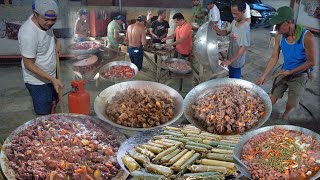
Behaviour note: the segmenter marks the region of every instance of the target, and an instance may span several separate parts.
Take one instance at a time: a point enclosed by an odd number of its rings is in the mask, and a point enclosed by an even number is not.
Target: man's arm
[[[280,50],[280,46],[281,34],[279,34],[276,36],[274,49],[272,55],[269,59],[267,66],[260,78],[256,81],[256,85],[257,84],[259,85],[264,83],[266,77],[273,68],[277,63],[279,58]]]
[[[306,55],[306,62],[298,67],[294,69],[287,72],[282,72],[279,74],[288,75],[293,74],[298,72],[302,72],[307,70],[314,66],[315,64],[316,54],[315,47],[316,45],[313,34],[311,32],[307,32],[305,35],[304,40],[304,44]]]
[[[162,39],[161,41],[164,42],[169,39],[172,39],[177,35],[174,33]]]
[[[160,39],[162,39],[166,37],[168,33],[168,28],[166,28],[166,33],[161,36]]]
[[[160,39],[159,38],[155,33],[154,35],[154,28],[152,26],[149,30],[151,35],[156,39]]]
[[[213,28],[214,32],[215,30],[217,34],[224,36],[228,35],[230,33],[226,30],[223,30],[219,29],[218,24],[214,24]]]
[[[146,34],[145,27],[143,26],[144,27],[140,29],[142,33],[141,34],[141,42],[144,47],[147,43],[146,36]]]
[[[63,86],[62,82],[54,77],[51,76],[46,72],[40,68],[35,64],[35,59],[33,58],[28,58],[23,56],[23,62],[26,69],[27,69],[31,72],[42,78],[43,78],[52,82],[54,86],[57,93],[59,92],[59,89],[63,88]]]

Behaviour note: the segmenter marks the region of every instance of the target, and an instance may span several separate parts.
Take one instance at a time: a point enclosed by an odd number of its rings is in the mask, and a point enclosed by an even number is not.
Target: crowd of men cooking
[[[250,47],[250,10],[248,5],[242,0],[234,0],[231,6],[231,10],[234,20],[225,27],[222,24],[219,10],[213,1],[206,4],[206,8],[202,7],[198,0],[192,0],[193,8],[192,7],[193,19],[186,19],[182,13],[176,13],[171,17],[176,26],[173,34],[168,34],[169,24],[167,18],[166,10],[159,10],[157,13],[158,18],[151,22],[152,17],[152,13],[148,12],[147,16],[140,15],[126,27],[125,40],[128,45],[128,52],[131,60],[141,71],[143,64],[143,46],[147,45],[146,35],[149,31],[153,43],[161,43],[168,47],[175,47],[175,57],[187,60],[190,60],[190,56],[193,44],[192,39],[193,29],[191,22],[195,22],[199,26],[208,21],[214,22],[213,30],[220,36],[228,36],[230,40],[228,56],[222,60],[222,65],[229,68],[229,78],[241,78],[241,69],[245,65],[247,52]],[[58,100],[57,96],[57,92],[63,88],[62,82],[56,78],[56,54],[59,50],[59,44],[52,31],[52,26],[54,25],[59,14],[58,6],[55,0],[35,0],[35,6],[32,14],[19,30],[19,45],[22,57],[22,65],[23,75],[26,86],[32,97],[34,107],[36,114],[41,115],[55,113],[54,108]],[[270,97],[273,104],[288,90],[288,99],[283,117],[284,119],[288,118],[288,113],[298,104],[302,97],[305,90],[308,79],[312,79],[312,71],[315,64],[315,42],[313,34],[302,26],[295,23],[294,18],[294,14],[292,8],[285,6],[277,9],[277,14],[269,21],[270,25],[275,25],[278,32],[275,41],[275,45],[272,54],[264,71],[261,76],[257,79],[256,84],[263,84],[270,72],[277,63],[279,59],[280,51],[285,59],[280,71],[274,81]],[[108,42],[107,47],[114,49],[119,49],[120,35],[122,25],[126,20],[124,16],[120,15],[109,23],[107,32]],[[79,18],[76,23],[75,30],[75,42],[82,42],[88,35],[88,26],[86,23],[87,13],[83,11],[79,11]],[[172,41],[166,41],[170,39],[175,39]]]

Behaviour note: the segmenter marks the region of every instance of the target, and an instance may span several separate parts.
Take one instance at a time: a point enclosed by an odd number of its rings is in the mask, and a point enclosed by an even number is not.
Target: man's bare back
[[[143,23],[144,22],[139,22],[137,21],[136,23],[129,25],[127,31],[126,35],[126,39],[129,43],[129,46],[134,47],[139,47],[143,45],[146,45],[147,41],[146,40],[146,32],[145,27]]]

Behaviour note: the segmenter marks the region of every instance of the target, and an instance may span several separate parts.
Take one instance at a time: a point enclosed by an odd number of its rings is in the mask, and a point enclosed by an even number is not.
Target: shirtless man
[[[143,59],[143,46],[146,45],[147,42],[146,37],[146,30],[145,26],[146,22],[146,16],[142,15],[139,15],[137,18],[135,23],[128,26],[126,36],[126,41],[128,41],[129,45],[128,49],[129,55],[131,62],[135,64],[138,67],[139,71],[142,69]]]

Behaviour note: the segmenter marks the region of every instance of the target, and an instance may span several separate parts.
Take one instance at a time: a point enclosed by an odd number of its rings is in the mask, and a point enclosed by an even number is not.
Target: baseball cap
[[[146,16],[142,15],[139,15],[137,18],[138,21],[146,21],[147,20]]]
[[[125,17],[123,15],[119,15],[115,17],[115,20],[122,20],[120,21],[125,22]]]
[[[281,23],[286,21],[289,20],[293,20],[294,18],[294,14],[293,9],[287,6],[282,6],[284,7],[280,7],[277,11],[277,15],[271,18],[268,22],[270,25],[274,25],[281,24]]]
[[[43,16],[50,17],[57,17],[58,13],[59,13],[59,9],[56,1],[54,0],[35,0],[35,1],[34,5],[35,3],[34,11]],[[47,11],[53,11],[56,13],[52,14],[47,14]]]
[[[86,15],[89,13],[85,10],[80,10],[78,14],[80,15],[78,16]]]

